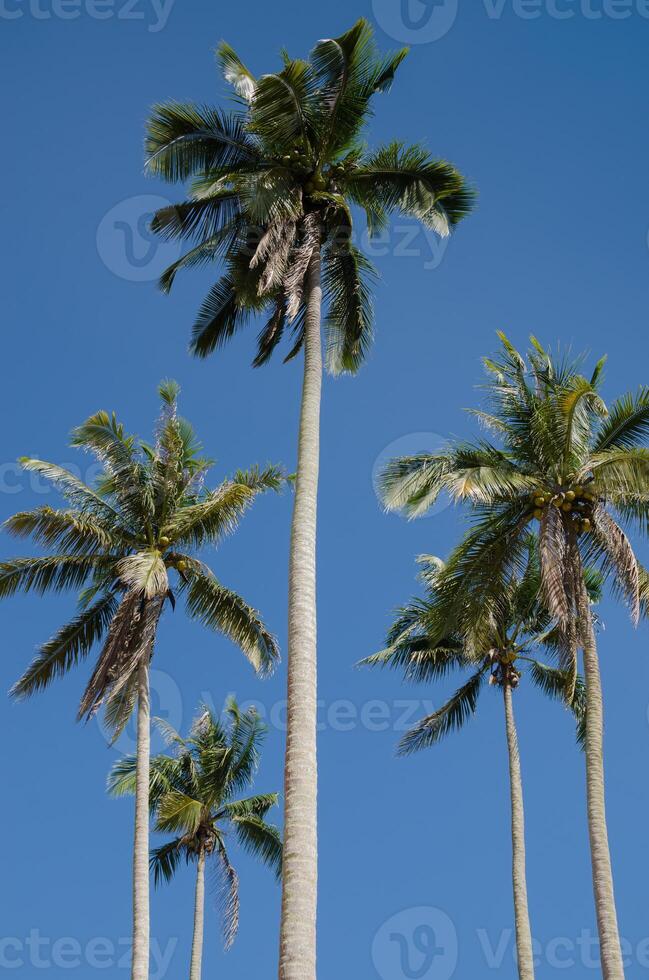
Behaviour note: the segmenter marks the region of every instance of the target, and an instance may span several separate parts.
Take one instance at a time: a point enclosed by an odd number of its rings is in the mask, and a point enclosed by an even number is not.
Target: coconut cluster
[[[489,655],[491,662],[491,670],[489,678],[489,684],[504,687],[506,684],[512,688],[516,688],[520,682],[521,674],[514,665],[516,658],[516,652],[513,648],[508,650],[492,650]]]
[[[573,484],[566,489],[562,487],[551,491],[535,491],[531,497],[532,516],[540,521],[543,517],[545,509],[550,506],[554,506],[573,520],[575,528],[581,533],[588,533],[592,527],[593,508],[598,498],[587,487],[579,484]]]
[[[344,176],[345,168],[343,164],[335,164],[322,171],[313,169],[313,161],[302,145],[298,145],[291,152],[284,155],[281,159],[282,164],[294,171],[302,178],[304,191],[307,195],[336,189],[336,183]]]

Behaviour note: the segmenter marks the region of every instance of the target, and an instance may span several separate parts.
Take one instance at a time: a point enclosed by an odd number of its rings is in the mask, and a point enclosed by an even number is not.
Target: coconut
[[[571,503],[567,501],[562,504],[561,508],[564,512],[568,513],[568,512],[572,511],[572,503]]]
[[[187,566],[187,562],[182,559],[177,562],[176,566],[177,570],[181,572],[186,570]]]
[[[160,537],[159,542],[162,547],[166,547],[170,544],[170,540],[167,536],[164,536]]]
[[[539,496],[534,499],[534,504],[535,502],[536,507],[542,507],[545,505],[546,501],[544,496]]]
[[[543,515],[543,510],[539,508],[538,508],[534,510],[533,515],[536,519],[540,521],[542,519]]]
[[[565,495],[566,499],[567,500],[571,502],[575,500],[576,495],[574,491],[570,490],[568,491],[567,491]]]

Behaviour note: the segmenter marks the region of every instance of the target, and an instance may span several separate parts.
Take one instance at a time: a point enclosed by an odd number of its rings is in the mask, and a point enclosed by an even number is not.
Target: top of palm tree
[[[242,649],[259,674],[270,672],[278,657],[277,643],[257,614],[241,597],[223,586],[197,554],[204,545],[216,545],[233,530],[257,494],[280,488],[284,478],[276,465],[240,471],[211,491],[204,484],[211,462],[204,457],[192,426],[177,414],[178,385],[164,381],[159,388],[162,406],[153,444],[129,435],[114,415],[100,410],[72,432],[72,445],[90,452],[102,466],[94,485],[89,485],[60,465],[24,457],[22,465],[53,483],[66,502],[62,509],[45,506],[15,514],[5,522],[4,529],[16,537],[29,537],[49,553],[35,558],[18,558],[0,563],[0,599],[19,591],[41,593],[80,588],[77,616],[48,641],[13,689],[13,695],[24,698],[47,686],[55,677],[64,674],[104,638],[104,646],[80,707],[80,716],[90,716],[107,700],[107,719],[117,732],[126,723],[135,700],[137,667],[142,658],[151,656],[156,625],[165,601],[184,597],[189,614],[209,627],[220,630]]]
[[[254,707],[243,712],[231,697],[226,706],[227,721],[223,725],[208,708],[203,708],[193,724],[188,738],[184,739],[168,724],[156,718],[158,726],[174,751],[173,755],[161,754],[152,758],[150,766],[150,804],[157,831],[175,835],[170,841],[153,850],[151,860],[155,883],[171,880],[183,858],[187,863],[197,860],[201,854],[212,859],[220,887],[220,902],[227,949],[236,937],[239,917],[238,877],[228,854],[228,833],[232,832],[243,849],[259,858],[281,876],[282,839],[277,828],[266,823],[265,817],[278,800],[276,793],[240,798],[239,794],[251,786],[259,763],[259,753],[266,729]],[[137,759],[128,755],[115,764],[109,776],[108,789],[114,797],[135,794]]]
[[[238,108],[227,112],[209,106],[169,102],[153,107],[146,138],[147,172],[169,181],[191,181],[189,199],[156,212],[151,228],[164,237],[192,241],[194,246],[162,275],[161,288],[170,289],[178,270],[214,261],[224,261],[226,270],[207,295],[194,327],[191,350],[202,358],[229,340],[253,313],[269,312],[270,317],[259,335],[255,366],[267,361],[290,324],[293,335],[288,359],[299,352],[304,338],[305,278],[313,252],[322,249],[324,294],[327,301],[327,363],[331,372],[356,371],[367,353],[372,338],[371,265],[353,241],[352,206],[363,208],[371,234],[383,229],[393,211],[412,216],[444,236],[473,208],[474,195],[459,172],[446,161],[434,159],[425,147],[395,141],[370,152],[363,139],[375,94],[388,90],[408,49],[384,56],[376,50],[371,26],[363,18],[339,38],[319,40],[308,60],[292,59],[283,51],[281,70],[255,78],[228,44],[221,43],[216,56],[226,81],[234,87]]]
[[[616,518],[647,531],[649,511],[649,389],[643,386],[636,395],[626,394],[607,408],[600,393],[605,357],[599,360],[590,376],[582,373],[581,360],[553,356],[533,337],[530,350],[524,358],[501,333],[502,349],[497,359],[485,359],[487,406],[473,413],[492,438],[451,444],[438,453],[404,457],[389,462],[382,475],[382,493],[386,508],[400,510],[413,518],[426,512],[441,491],[473,505],[473,526],[449,563],[448,576],[455,601],[471,620],[477,606],[487,613],[498,603],[499,581],[523,567],[530,520],[538,519],[543,593],[550,614],[567,628],[577,617],[577,582],[585,567],[598,567],[628,602],[633,619],[637,619],[640,599],[638,564],[629,540]],[[565,639],[574,654],[575,636]]]
[[[582,738],[585,713],[585,689],[580,677],[574,678],[570,670],[548,664],[538,659],[538,650],[553,657],[561,644],[559,632],[541,599],[541,567],[537,537],[529,532],[525,541],[526,557],[523,572],[500,582],[501,600],[485,622],[480,611],[481,629],[467,619],[454,623],[449,620],[447,596],[447,565],[430,555],[420,556],[421,578],[425,587],[424,598],[413,598],[406,606],[399,609],[388,635],[385,649],[361,661],[361,665],[385,667],[400,670],[406,679],[420,682],[440,679],[457,669],[471,670],[471,676],[442,707],[416,724],[400,741],[399,754],[406,755],[432,745],[466,723],[476,710],[478,698],[487,678],[492,686],[517,688],[523,672],[548,696],[570,701],[579,724],[578,737]],[[602,578],[590,568],[586,574],[590,602],[599,601]]]

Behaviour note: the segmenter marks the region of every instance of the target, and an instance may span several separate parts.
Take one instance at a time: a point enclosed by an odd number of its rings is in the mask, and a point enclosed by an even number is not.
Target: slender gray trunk
[[[533,948],[527,895],[524,808],[521,770],[511,685],[506,682],[503,687],[509,762],[511,809],[512,868],[518,972],[520,980],[534,980]]]
[[[289,579],[287,738],[285,764],[285,808],[279,974],[280,980],[316,980],[317,847],[317,774],[316,751],[317,701],[316,636],[316,534],[321,386],[322,382],[320,253],[316,248],[307,275],[303,387],[299,431],[297,479],[291,533]]]
[[[204,848],[201,848],[198,859],[195,895],[194,924],[190,972],[190,980],[201,980],[204,927],[205,867],[206,856]]]
[[[142,662],[138,669],[137,746],[134,847],[133,862],[133,925],[132,980],[148,980],[149,970],[149,786],[150,740],[149,667],[147,662]]]
[[[589,602],[582,580],[579,592],[579,610],[583,649],[586,692],[586,734],[585,743],[588,823],[594,895],[600,943],[601,966],[603,980],[624,980],[624,971],[617,917],[606,819],[603,750],[603,701],[597,648]]]

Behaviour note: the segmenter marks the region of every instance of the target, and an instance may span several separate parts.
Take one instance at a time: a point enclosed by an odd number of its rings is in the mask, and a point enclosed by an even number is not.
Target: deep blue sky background
[[[649,20],[629,4],[630,18],[594,17],[604,0],[560,5],[575,15],[559,21],[544,5],[536,19],[523,19],[506,3],[501,16],[488,15],[482,2],[460,0],[455,22],[439,40],[414,45],[391,94],[378,100],[370,139],[421,140],[454,162],[480,186],[480,206],[437,263],[422,233],[408,246],[399,221],[378,264],[377,340],[369,363],[356,379],[328,380],[324,390],[319,560],[320,690],[324,705],[321,756],[320,980],[413,977],[423,958],[412,946],[410,971],[397,965],[395,931],[406,938],[437,914],[438,946],[446,948],[424,977],[447,980],[452,970],[452,928],[459,940],[458,977],[487,976],[478,930],[494,945],[512,925],[505,746],[499,698],[485,695],[476,723],[442,747],[405,762],[392,757],[406,700],[411,721],[450,690],[404,687],[396,675],[354,671],[354,661],[380,647],[391,609],[415,591],[415,555],[448,552],[461,526],[453,510],[411,525],[381,513],[372,490],[372,468],[386,448],[473,430],[461,408],[476,403],[481,356],[493,350],[499,327],[521,346],[531,330],[547,343],[608,353],[607,398],[648,381],[649,221],[647,95]],[[211,55],[219,38],[228,38],[256,73],[274,68],[281,45],[302,56],[317,38],[339,33],[363,14],[400,34],[397,0],[367,2],[175,3],[163,28],[145,0],[119,18],[44,16],[52,7],[4,0],[0,73],[3,128],[3,424],[0,517],[55,498],[16,472],[12,461],[25,453],[88,467],[67,445],[68,430],[98,408],[116,408],[130,429],[149,435],[157,410],[156,383],[170,374],[183,384],[182,411],[197,424],[220,475],[268,458],[294,467],[300,363],[251,371],[254,329],[208,362],[193,362],[186,353],[190,321],[211,274],[185,274],[169,299],[158,292],[153,280],[168,256],[136,235],[142,195],[182,196],[143,177],[142,128],[151,103],[169,98],[217,101],[225,94]],[[2,966],[19,957],[22,977],[95,976],[85,954],[53,952],[51,942],[70,936],[84,947],[96,936],[115,944],[129,932],[132,803],[105,798],[105,777],[114,758],[95,723],[83,730],[73,722],[86,668],[26,705],[4,704],[3,936],[16,938]],[[576,957],[571,978],[597,974],[556,940],[594,934],[584,807],[583,766],[566,713],[523,685],[517,700],[526,794],[532,928],[543,949],[538,978],[555,976],[557,958]],[[649,967],[647,894],[649,637],[607,599],[601,645],[606,703],[609,825],[622,933],[633,948],[628,977],[645,976]],[[186,623],[179,612],[165,615],[156,656],[154,710],[185,729],[202,697],[219,706],[229,691],[270,708],[284,698],[284,669],[262,684],[228,643]],[[285,642],[287,545],[291,497],[261,500],[213,561],[223,580],[250,597]],[[236,947],[223,959],[214,916],[208,913],[205,974],[237,980],[275,977],[279,891],[265,871],[240,855],[242,925]],[[42,600],[34,596],[2,604],[1,689],[7,690],[33,653],[73,609],[73,597]],[[167,977],[187,976],[193,876],[183,870],[176,883],[153,897],[152,935],[161,946],[179,939]],[[257,782],[258,791],[280,790],[283,733],[273,726]],[[388,724],[342,720],[349,701],[357,718],[373,698],[387,704]],[[395,926],[383,926],[394,915],[420,906],[439,909],[454,923],[448,936],[437,913],[408,912]],[[24,943],[33,928],[49,941],[38,953],[48,972]],[[135,264],[128,259],[122,220],[136,231]],[[449,0],[433,11],[439,25],[451,24],[453,9]],[[128,976],[107,954],[103,977]],[[514,977],[510,940],[499,976]],[[401,42],[378,28],[383,48]],[[3,556],[17,548],[4,539]]]

